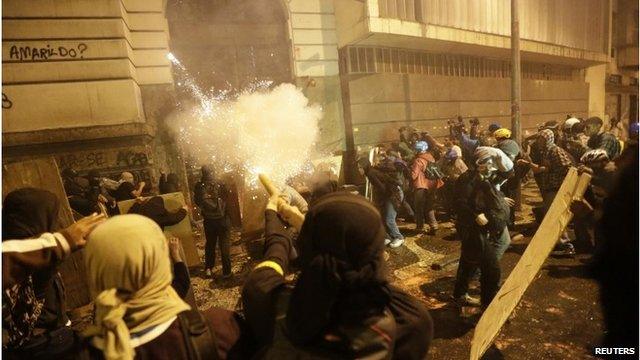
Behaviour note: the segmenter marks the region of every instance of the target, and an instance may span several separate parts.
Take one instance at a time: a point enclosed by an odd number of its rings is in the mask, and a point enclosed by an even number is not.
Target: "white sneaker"
[[[385,238],[384,243],[385,246],[389,245],[392,241],[391,239]]]
[[[209,268],[208,267],[205,271],[205,275],[210,278],[213,276],[213,269]]]
[[[396,248],[404,244],[404,239],[395,239],[388,245],[392,248]]]

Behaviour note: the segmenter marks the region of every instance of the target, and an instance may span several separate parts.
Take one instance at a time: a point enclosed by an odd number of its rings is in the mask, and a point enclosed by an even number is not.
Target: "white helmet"
[[[580,120],[574,117],[573,117],[566,120],[563,125],[563,131],[567,132],[570,131],[575,124],[580,123]]]

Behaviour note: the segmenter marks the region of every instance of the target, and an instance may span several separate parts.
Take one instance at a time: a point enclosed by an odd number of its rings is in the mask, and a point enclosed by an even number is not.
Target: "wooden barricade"
[[[579,176],[575,168],[571,168],[568,173],[549,209],[522,256],[500,289],[491,303],[484,312],[476,326],[471,344],[470,360],[478,360],[491,345],[502,327],[520,300],[526,290],[533,280],[557,242],[560,236],[572,218],[570,207],[572,200],[581,199],[592,177],[584,173]]]

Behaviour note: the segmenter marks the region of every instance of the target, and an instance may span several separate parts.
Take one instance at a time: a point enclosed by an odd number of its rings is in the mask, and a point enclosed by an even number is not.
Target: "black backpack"
[[[218,183],[209,184],[201,183],[200,186],[204,187],[203,192],[203,197],[204,195],[201,211],[204,218],[213,219],[219,219],[225,217],[226,211],[226,201],[222,198],[223,194],[223,186]]]
[[[271,360],[286,360],[290,359],[301,360],[320,360],[351,359],[356,358],[366,360],[387,360],[392,358],[393,354],[396,323],[392,313],[387,309],[381,314],[367,319],[361,324],[353,326],[340,326],[332,333],[339,334],[342,339],[348,339],[347,343],[340,342],[331,344],[324,341],[320,344],[314,344],[304,347],[297,346],[288,339],[286,325],[286,314],[290,297],[290,291],[281,291],[276,301],[276,317],[273,341],[255,354],[254,359]]]

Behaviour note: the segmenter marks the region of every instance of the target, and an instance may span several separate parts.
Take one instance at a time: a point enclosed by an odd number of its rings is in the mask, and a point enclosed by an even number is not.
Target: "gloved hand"
[[[277,206],[277,211],[281,218],[286,222],[295,228],[299,232],[301,229],[303,221],[304,223],[305,216],[300,211],[297,207],[292,206],[285,201],[280,199]]]
[[[514,207],[515,205],[515,200],[511,198],[507,197],[504,197],[504,199],[509,207]]]

